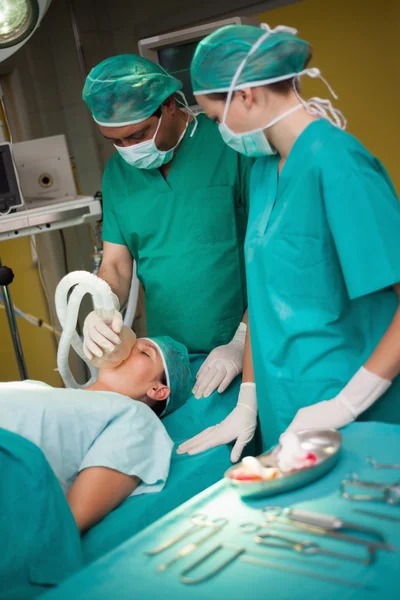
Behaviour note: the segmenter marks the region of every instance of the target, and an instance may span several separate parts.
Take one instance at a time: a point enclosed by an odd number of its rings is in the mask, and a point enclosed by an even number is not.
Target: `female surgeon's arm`
[[[396,292],[399,299],[399,306],[387,330],[374,351],[364,366],[369,371],[384,379],[391,381],[399,374],[400,370],[400,282],[393,287]]]
[[[298,431],[303,429],[324,428],[339,428],[348,424],[373,405],[386,391],[390,387],[392,380],[400,373],[400,283],[393,286],[399,299],[399,306],[387,330],[364,366],[360,368],[350,381],[335,398],[300,409],[287,430]]]
[[[242,382],[254,383],[255,380],[254,375],[251,346],[250,339],[250,328],[246,319],[247,327],[245,345],[244,356],[243,375]],[[246,312],[246,318],[247,316],[247,310]]]
[[[93,526],[126,499],[136,488],[140,483],[140,479],[106,467],[89,467],[81,471],[67,494],[67,499],[76,522],[81,534],[85,533],[89,528]]]

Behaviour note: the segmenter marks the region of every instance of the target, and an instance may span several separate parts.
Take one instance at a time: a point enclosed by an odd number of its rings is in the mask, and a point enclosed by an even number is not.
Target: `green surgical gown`
[[[190,352],[208,352],[215,347],[231,340],[247,306],[243,248],[247,219],[247,194],[252,161],[239,155],[223,143],[217,125],[203,115],[199,115],[197,131],[192,135],[194,122],[190,124],[165,180],[158,169],[141,170],[128,164],[117,154],[111,158],[106,167],[103,180],[103,206],[104,210],[103,239],[108,242],[127,246],[137,263],[137,273],[145,291],[147,325],[149,336],[168,335],[185,344]]]
[[[249,222],[245,246],[252,348],[263,445],[265,449],[275,443],[300,408],[335,397],[372,353],[389,325],[398,307],[398,298],[392,286],[400,281],[400,206],[395,191],[383,166],[352,136],[334,127],[326,119],[311,123],[297,140],[278,177],[279,156],[257,159],[252,170]],[[362,415],[361,419],[400,423],[400,380],[398,376],[387,393]]]

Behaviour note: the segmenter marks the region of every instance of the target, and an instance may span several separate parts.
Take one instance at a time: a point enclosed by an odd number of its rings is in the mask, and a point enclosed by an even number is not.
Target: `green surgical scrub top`
[[[187,346],[189,352],[209,352],[215,347],[231,340],[247,306],[243,249],[247,218],[247,203],[249,180],[252,161],[236,153],[224,144],[215,123],[201,114],[198,118],[198,126],[193,135],[194,121],[189,125],[188,130],[174,158],[166,179],[158,169],[142,170],[128,164],[117,153],[108,161],[103,178],[103,240],[128,247],[137,264],[137,275],[145,290],[147,327],[149,336],[168,335]]]
[[[252,170],[249,222],[245,246],[252,352],[264,450],[275,442],[301,408],[336,396],[371,355],[391,322],[399,304],[393,285],[400,282],[400,206],[395,191],[383,166],[353,137],[322,119],[310,124],[296,141],[278,177],[279,156],[257,159]],[[364,419],[400,423],[400,377],[396,377],[385,395],[359,418]]]

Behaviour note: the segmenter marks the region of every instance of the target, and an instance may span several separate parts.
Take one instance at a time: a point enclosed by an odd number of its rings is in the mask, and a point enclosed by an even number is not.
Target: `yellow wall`
[[[39,274],[32,257],[29,238],[21,238],[12,240],[0,242],[0,258],[3,264],[9,267],[13,270],[15,278],[9,289],[13,302],[19,309],[45,321],[49,323],[49,315],[43,289],[40,282]],[[54,371],[56,367],[56,343],[52,332],[34,326],[21,318],[17,317],[17,324],[21,339],[28,375],[32,379],[40,380],[55,386],[62,386],[62,380],[58,373]],[[0,381],[20,380],[20,377],[5,310],[0,307]],[[2,105],[0,102],[0,118],[6,138],[10,140]]]
[[[375,155],[384,163],[399,193],[400,191],[399,148],[400,138],[400,85],[399,78],[400,2],[396,0],[333,0],[329,2],[318,0],[304,0],[298,3],[258,15],[261,21],[273,26],[282,24],[298,28],[298,35],[309,42],[313,46],[314,56],[311,65],[319,68],[339,97],[335,104],[345,115],[348,120],[348,131],[354,135]],[[330,97],[324,85],[319,80],[311,81],[305,76],[302,81],[304,95],[318,95],[324,98]]]
[[[38,272],[32,258],[29,237],[0,242],[0,255],[2,262],[13,270],[15,275],[14,281],[9,287],[13,302],[22,310],[49,322],[49,317],[45,297],[40,281]],[[50,331],[33,326],[21,318],[17,318],[20,335],[29,377],[33,379],[41,380],[51,385],[61,386],[62,382],[58,373],[53,371],[56,367],[56,347],[53,335]],[[20,378],[8,326],[5,310],[0,309],[0,381],[18,380]]]

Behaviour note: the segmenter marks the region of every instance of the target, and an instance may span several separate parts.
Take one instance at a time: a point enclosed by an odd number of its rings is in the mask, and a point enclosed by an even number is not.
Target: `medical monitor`
[[[2,215],[7,214],[13,209],[24,204],[20,189],[18,177],[11,152],[11,146],[9,142],[0,143],[0,220]]]
[[[194,53],[199,42],[205,37],[217,29],[224,26],[236,24],[259,25],[259,20],[255,17],[234,17],[198,26],[140,40],[138,46],[140,55],[160,65],[167,71],[182,82],[183,86],[182,91],[185,95],[190,107],[194,112],[198,112],[199,108],[194,98],[190,79],[190,66]]]

